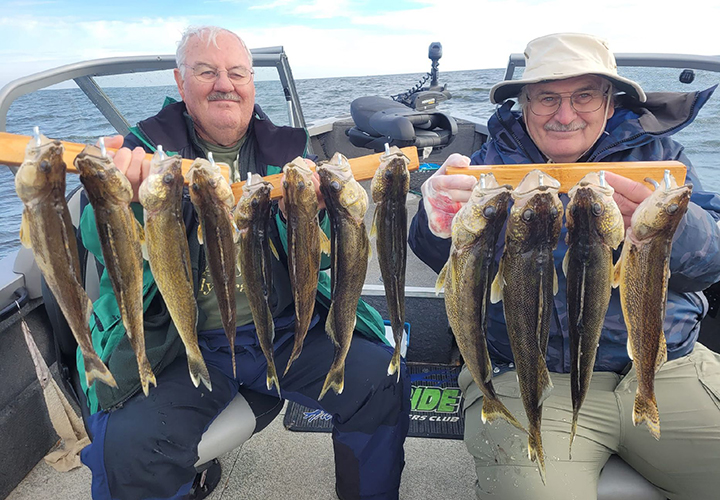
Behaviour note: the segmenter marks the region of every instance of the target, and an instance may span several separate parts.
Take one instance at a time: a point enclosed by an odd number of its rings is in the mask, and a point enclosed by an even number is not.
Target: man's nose
[[[559,107],[554,117],[559,123],[566,125],[572,122],[577,116],[576,111],[572,108],[570,98],[563,98]]]
[[[213,90],[221,92],[230,92],[234,90],[234,86],[231,81],[228,77],[227,72],[223,71],[219,73],[214,85]]]

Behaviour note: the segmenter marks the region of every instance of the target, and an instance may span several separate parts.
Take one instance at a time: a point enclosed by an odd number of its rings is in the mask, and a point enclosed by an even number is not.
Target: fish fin
[[[633,422],[634,426],[644,423],[646,424],[651,434],[656,440],[660,440],[660,428],[659,413],[654,393],[649,397],[640,393],[639,389],[637,390],[633,410]]]
[[[276,260],[280,261],[280,258],[277,250],[272,240],[273,239],[268,239],[269,246],[272,253]]]
[[[546,476],[544,454],[539,428],[536,433],[530,432],[528,439],[528,456],[531,461],[537,461],[540,475],[543,484],[546,484]]]
[[[200,350],[196,345],[196,349],[186,349],[190,377],[195,387],[198,388],[201,381],[209,391],[212,391],[211,379],[207,367]]]
[[[481,414],[481,419],[483,423],[492,422],[500,418],[522,431],[526,433],[528,432],[499,399],[495,399],[485,396],[483,398],[483,402]]]
[[[326,255],[331,255],[331,244],[330,240],[325,232],[319,229],[319,233],[320,247],[322,253]]]
[[[569,259],[570,253],[570,252],[569,248],[565,255],[562,262],[562,267],[563,273],[567,278],[568,271]]]
[[[200,223],[198,226],[197,235],[198,241],[200,245],[203,245],[204,243],[203,237],[202,226]]]
[[[629,336],[628,334],[628,339],[626,344],[628,357],[632,361],[634,360],[633,357],[632,349]]]
[[[557,294],[559,290],[559,282],[557,272],[554,266],[553,267],[553,296],[557,295]]]
[[[538,391],[539,395],[538,400],[538,407],[542,405],[544,401],[548,398],[552,391],[554,386],[551,380],[549,372],[543,358],[541,365],[539,365],[538,384]]]
[[[136,219],[135,220],[135,225],[138,237],[138,241],[139,241],[141,245],[145,245],[146,241],[145,236],[145,232],[143,227],[141,223]]]
[[[370,238],[377,237],[377,228],[376,224],[378,211],[377,207],[373,215],[373,218],[369,235]]]
[[[302,351],[303,346],[302,341],[298,335],[297,330],[295,333],[295,338],[294,343],[293,350],[286,365],[283,375],[283,377],[286,376],[290,368],[294,361],[298,358]]]
[[[443,267],[440,272],[436,281],[435,288],[435,296],[439,296],[440,292],[443,288],[445,283],[447,271],[449,264],[449,260]]]
[[[616,288],[620,285],[622,266],[623,259],[622,254],[614,266],[613,270],[612,287]]]
[[[234,219],[232,217],[231,219],[233,240],[236,245],[239,243],[240,239],[240,230],[237,225]]]
[[[388,367],[387,375],[389,376],[397,373],[397,377],[399,382],[400,370],[400,350],[401,346],[398,342],[395,347],[390,363]]]
[[[27,214],[24,210],[22,216],[19,237],[22,244],[25,248],[32,248],[32,245],[30,235],[30,227]]]
[[[143,352],[143,358],[141,362],[139,359],[139,372],[141,385],[146,398],[149,394],[149,388],[151,383],[155,387],[157,387],[157,382],[151,366],[147,358]]]
[[[277,390],[279,398],[282,399],[280,388],[279,380],[277,374],[275,364],[272,358],[268,363],[267,369],[266,384],[267,389],[270,390],[274,385]]]
[[[344,388],[344,362],[337,364],[334,362],[329,371],[326,378],[318,399],[318,401],[323,398],[331,387],[337,396],[342,393]]]
[[[503,259],[501,259],[499,264],[499,268],[491,286],[491,295],[490,300],[492,304],[498,303],[503,299],[503,295],[504,281],[502,277],[503,267]]]
[[[85,369],[86,381],[89,388],[92,385],[96,379],[101,381],[110,387],[117,388],[117,384],[113,376],[107,367],[95,352],[93,352],[86,354],[83,350],[83,357]]]
[[[578,412],[577,410],[573,412],[573,417],[571,425],[571,431],[569,441],[569,459],[572,460],[572,447],[574,439],[576,435],[577,429]]]
[[[664,333],[661,332],[659,339],[659,343],[655,366],[655,374],[660,369],[667,360],[667,348],[666,341]]]

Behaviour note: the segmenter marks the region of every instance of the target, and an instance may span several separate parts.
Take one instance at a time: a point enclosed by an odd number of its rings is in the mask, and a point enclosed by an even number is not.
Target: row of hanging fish
[[[545,463],[540,430],[543,404],[553,387],[545,361],[554,296],[559,291],[553,256],[562,227],[563,207],[558,195],[560,183],[537,169],[528,174],[514,190],[508,185],[499,185],[492,174],[482,175],[468,202],[457,214],[452,225],[452,242],[449,259],[438,278],[437,291],[444,287],[447,314],[461,353],[475,382],[484,395],[482,417],[484,422],[500,418],[521,429],[525,429],[499,400],[492,385],[492,369],[487,347],[487,307],[502,299],[508,334],[515,362],[522,400],[529,424],[528,453],[530,460],[538,462],[541,478],[545,483]],[[573,408],[570,447],[575,436],[579,411],[588,390],[598,345],[613,286],[619,286],[621,303],[628,331],[628,351],[636,366],[638,386],[633,414],[634,425],[646,422],[652,435],[659,439],[659,417],[653,389],[654,375],[667,358],[663,329],[672,237],[687,208],[693,186],[679,186],[667,170],[663,182],[636,210],[626,235],[621,214],[613,199],[614,190],[604,180],[604,172],[587,174],[569,193],[570,201],[565,212],[568,250],[562,264],[567,280],[567,298],[571,361],[571,393]],[[492,279],[497,239],[506,220],[505,246],[496,275]],[[613,252],[624,239],[624,243],[619,262],[613,267]],[[508,218],[507,205],[511,197],[514,201]]]
[[[211,391],[211,380],[197,341],[197,313],[190,256],[182,210],[183,177],[180,157],[164,155],[161,146],[152,158],[150,172],[139,188],[139,199],[144,208],[144,227],[137,222],[130,207],[133,195],[131,184],[107,155],[102,144],[87,147],[74,160],[93,209],[104,261],[125,328],[136,355],[142,389],[146,395],[156,380],[145,352],[142,285],[143,257],[147,259],[157,285],[186,349],[190,377],[197,388],[201,382]],[[325,329],[335,346],[335,355],[320,397],[331,388],[339,394],[344,388],[344,364],[354,330],[356,310],[365,278],[370,250],[364,218],[368,203],[367,193],[354,178],[347,158],[338,154],[316,168],[331,227],[331,241],[320,229],[313,173],[301,157],[286,165],[284,186],[288,241],[288,266],[296,312],[295,345],[284,373],[300,355],[313,313],[322,253],[331,254],[331,304]],[[273,357],[274,326],[269,300],[272,289],[272,254],[279,258],[269,238],[270,197],[271,185],[251,173],[236,206],[231,188],[211,158],[195,160],[188,173],[189,193],[199,218],[198,241],[203,245],[223,324],[232,355],[232,367],[236,370],[234,348],[236,315],[235,268],[240,269],[262,352],[268,361],[267,386],[281,391]],[[88,324],[93,307],[81,284],[77,245],[65,198],[65,167],[62,143],[38,136],[28,144],[25,161],[16,175],[16,189],[25,206],[20,237],[25,246],[32,247],[39,266],[59,304],[82,351],[89,386],[97,379],[115,387],[115,379],[94,351]],[[377,208],[373,230],[378,236],[378,256],[386,288],[397,347],[387,374],[399,373],[399,351],[404,321],[404,287],[407,223],[405,200],[409,183],[408,160],[396,147],[384,155],[371,187]]]

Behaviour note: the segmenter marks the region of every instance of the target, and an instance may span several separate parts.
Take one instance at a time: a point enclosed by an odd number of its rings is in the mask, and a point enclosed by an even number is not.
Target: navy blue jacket
[[[700,324],[708,309],[707,301],[701,291],[720,279],[720,195],[704,191],[695,170],[683,151],[683,146],[671,139],[671,135],[690,124],[714,91],[714,87],[701,92],[681,93],[649,93],[646,104],[621,97],[603,135],[580,161],[599,162],[677,160],[687,165],[687,181],[694,186],[689,208],[676,233],[671,254],[667,312],[664,329],[667,341],[668,359],[675,359],[691,352],[699,334]],[[513,103],[509,101],[498,108],[487,124],[491,139],[471,157],[471,164],[503,164],[546,163],[547,159],[538,149],[528,135],[519,113],[511,110]],[[559,280],[559,291],[554,300],[555,306],[551,324],[547,358],[548,368],[554,372],[570,372],[570,363],[566,295],[566,283],[561,264],[567,249],[565,242],[566,229],[563,225],[559,243],[554,253],[555,265]],[[621,372],[630,361],[627,352],[627,333],[622,314],[619,291],[614,289],[606,316],[595,365],[595,370]],[[450,239],[437,238],[429,231],[427,216],[421,200],[409,231],[409,245],[416,255],[438,273],[449,257]],[[491,305],[488,314],[488,346],[493,363],[502,368],[513,361],[501,303]],[[496,250],[496,262],[500,259],[504,246],[504,229]],[[567,195],[560,195],[564,205],[569,201]]]

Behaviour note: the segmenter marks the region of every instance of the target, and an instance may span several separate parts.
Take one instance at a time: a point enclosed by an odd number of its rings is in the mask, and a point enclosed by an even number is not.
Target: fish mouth
[[[284,169],[286,174],[290,171],[295,171],[306,177],[312,175],[312,171],[309,166],[304,160],[300,159],[300,161],[297,159],[285,165]]]
[[[537,192],[544,192],[548,191],[555,192],[559,191],[561,183],[549,175],[537,169],[536,169],[529,172],[515,189],[513,193],[515,197],[524,197]]]

